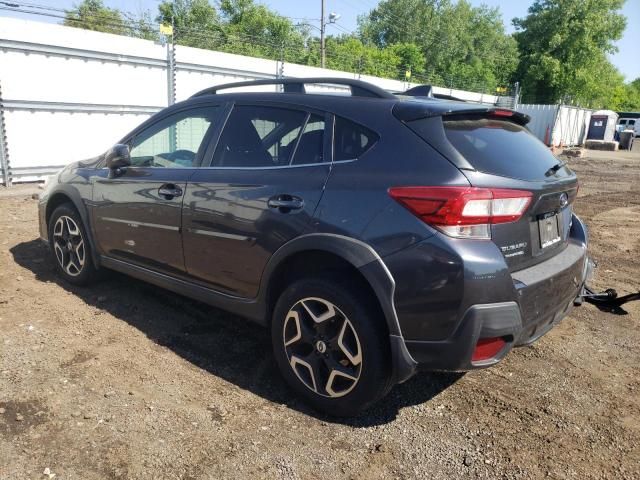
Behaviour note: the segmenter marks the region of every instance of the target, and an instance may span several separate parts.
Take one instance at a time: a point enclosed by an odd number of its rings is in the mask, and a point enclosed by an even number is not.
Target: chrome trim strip
[[[193,228],[189,228],[188,231],[191,233],[209,236],[224,238],[242,241],[252,241],[256,238],[242,235],[232,234],[208,230],[197,229]]]
[[[100,217],[101,220],[117,223],[123,223],[127,225],[132,228],[137,228],[141,226],[146,227],[155,228],[173,231],[178,231],[181,229],[175,226],[158,224],[144,222],[140,222],[131,220],[115,218],[111,217]]]
[[[273,166],[261,167],[225,167],[215,166],[203,167],[197,168],[200,170],[270,170],[277,169],[294,168],[314,166],[326,166],[328,167],[334,164],[338,164],[355,162],[358,159],[350,159],[334,162],[324,162],[304,164],[288,165]]]

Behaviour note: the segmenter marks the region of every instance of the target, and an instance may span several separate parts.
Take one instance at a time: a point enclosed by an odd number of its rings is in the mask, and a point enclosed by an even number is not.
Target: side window
[[[628,125],[633,126],[635,125],[635,120],[629,120],[628,123]]]
[[[324,141],[325,122],[324,117],[312,113],[309,117],[296,147],[294,156],[291,162],[292,165],[310,164],[321,163],[324,161],[323,151]]]
[[[365,127],[340,117],[335,116],[334,139],[334,161],[350,160],[357,159],[373,146],[378,139],[378,135]]]
[[[289,164],[302,129],[308,116],[305,112],[282,108],[259,106],[236,106],[231,113],[222,133],[215,151],[212,166],[223,167],[262,167],[285,166]]]
[[[194,166],[198,151],[202,142],[213,122],[217,111],[217,107],[203,107],[177,113],[150,127],[136,136],[131,143],[131,161],[133,166],[165,168],[181,168]]]

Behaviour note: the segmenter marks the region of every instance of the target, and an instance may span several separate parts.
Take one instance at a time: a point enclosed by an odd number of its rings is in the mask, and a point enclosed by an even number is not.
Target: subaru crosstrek
[[[258,80],[209,88],[152,116],[102,156],[68,165],[49,182],[39,202],[40,237],[50,245],[59,272],[66,281],[82,285],[92,280],[101,268],[112,269],[249,318],[269,328],[276,362],[290,387],[316,409],[335,415],[352,415],[378,401],[394,384],[405,381],[418,370],[463,371],[495,365],[515,346],[532,343],[561,320],[581,293],[589,270],[586,227],[571,210],[579,188],[575,174],[526,129],[527,116],[508,109],[418,96],[396,95],[355,79],[321,79]],[[239,91],[234,87],[271,85],[272,92]],[[337,88],[350,89],[351,96],[336,92]]]

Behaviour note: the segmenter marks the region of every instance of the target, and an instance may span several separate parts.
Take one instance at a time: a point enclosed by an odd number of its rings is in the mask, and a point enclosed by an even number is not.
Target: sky
[[[627,0],[621,12],[627,16],[627,27],[621,40],[617,42],[618,52],[610,56],[613,63],[624,74],[627,81],[640,77],[640,5],[640,0]],[[332,11],[341,15],[336,24],[327,26],[327,34],[338,34],[355,30],[357,26],[357,17],[371,10],[377,4],[377,0],[326,0],[326,16]],[[295,21],[319,24],[321,0],[257,0],[285,16],[293,17]],[[477,6],[484,4],[501,10],[507,32],[514,32],[511,20],[515,17],[526,16],[527,10],[533,0],[470,0],[473,5]],[[149,9],[155,14],[159,0],[103,0],[107,6],[135,13]],[[71,8],[81,0],[29,0],[29,3],[65,8]],[[45,21],[56,21],[45,17],[29,17]],[[0,15],[25,16],[18,14],[11,14],[3,10]]]

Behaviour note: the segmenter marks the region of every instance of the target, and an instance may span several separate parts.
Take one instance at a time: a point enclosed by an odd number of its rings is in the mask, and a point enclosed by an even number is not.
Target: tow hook
[[[622,305],[628,302],[640,300],[640,292],[630,294],[619,297],[617,291],[610,288],[598,293],[593,291],[591,288],[585,285],[583,289],[583,293],[576,298],[576,303],[580,304],[584,301],[595,305],[602,311],[618,314],[626,314],[627,312],[621,308]]]

